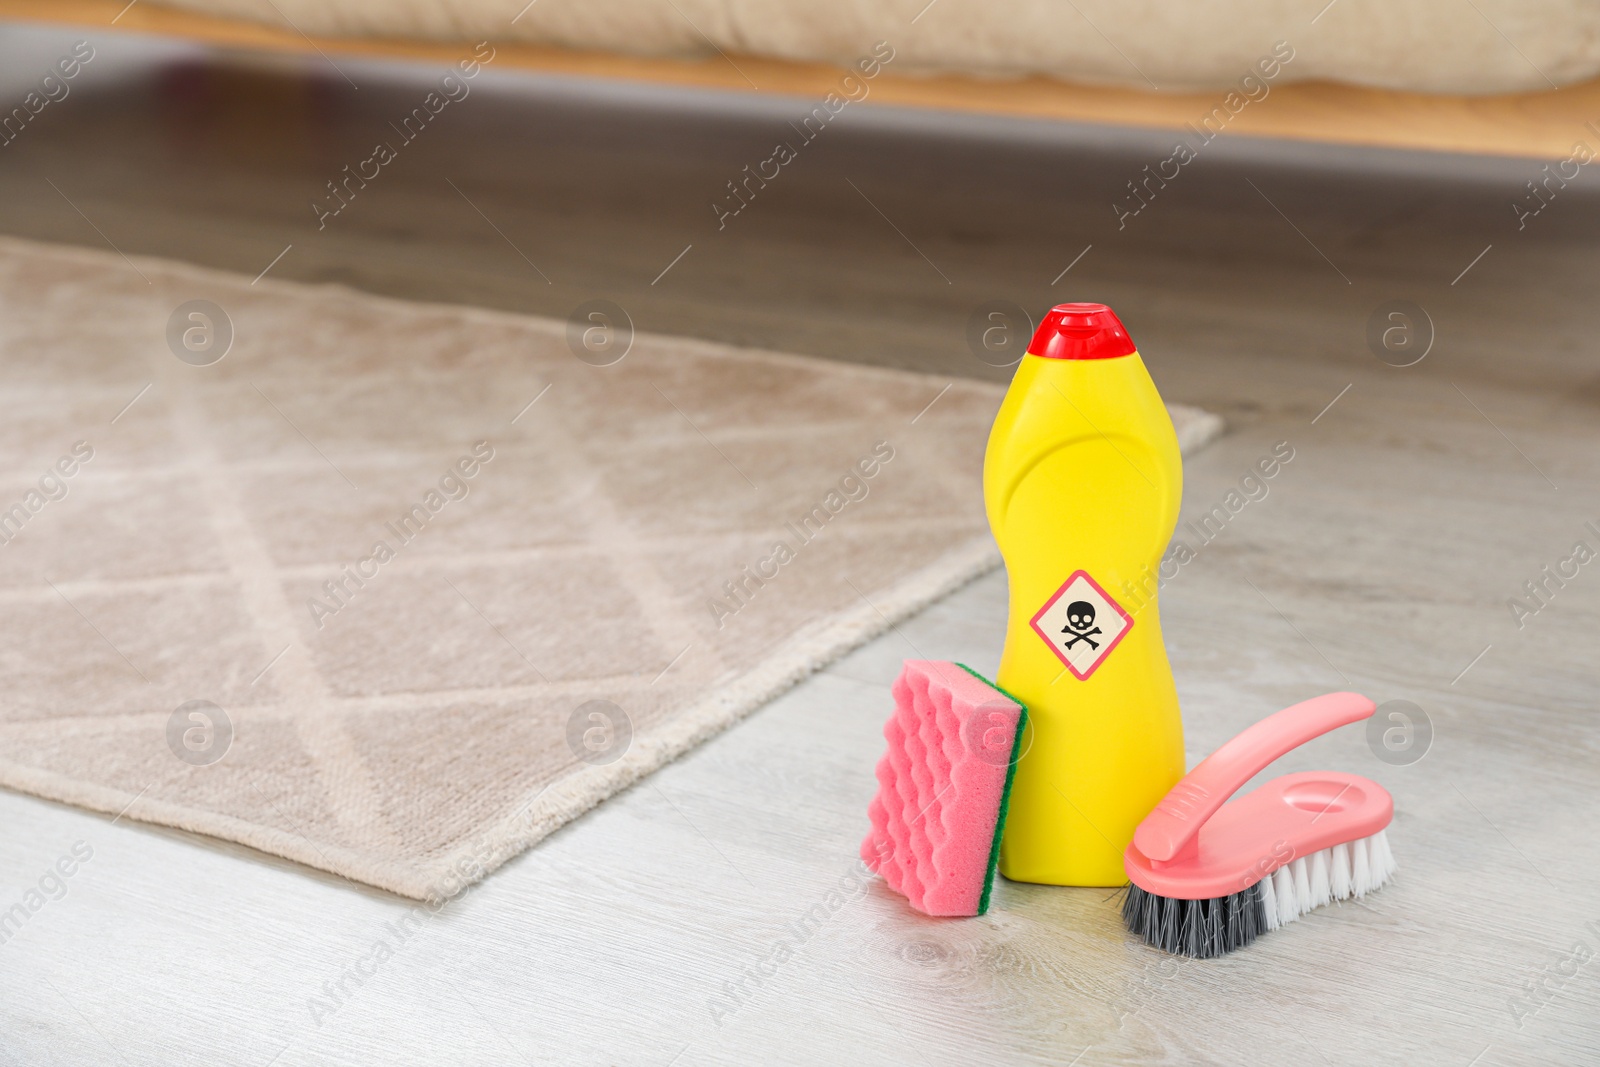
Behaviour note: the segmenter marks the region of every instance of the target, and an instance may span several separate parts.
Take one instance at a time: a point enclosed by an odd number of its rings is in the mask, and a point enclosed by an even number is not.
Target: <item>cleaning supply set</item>
[[[1331,694],[1287,708],[1247,729],[1186,775],[1181,718],[1154,594],[1120,602],[1116,590],[1147,589],[1176,526],[1182,488],[1181,459],[1170,416],[1118,316],[1101,304],[1062,304],[1046,315],[1019,365],[991,430],[984,465],[985,511],[1007,567],[1010,601],[1005,642],[995,685],[956,663],[909,660],[897,683],[862,858],[917,909],[931,915],[976,915],[987,909],[995,869],[1011,880],[1066,886],[1128,886],[1123,915],[1132,931],[1166,951],[1205,958],[1229,951],[1323,903],[1364,893],[1384,883],[1394,866],[1384,835],[1393,802],[1376,782],[1335,771],[1284,776],[1229,804],[1228,798],[1271,761],[1326,731],[1371,715],[1373,704],[1355,693]]]

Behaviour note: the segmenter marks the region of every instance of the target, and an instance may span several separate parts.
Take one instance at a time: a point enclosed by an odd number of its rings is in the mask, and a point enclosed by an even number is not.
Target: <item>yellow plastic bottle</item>
[[[1115,886],[1127,881],[1122,858],[1138,824],[1185,773],[1182,727],[1176,692],[1161,635],[1155,577],[1175,526],[1181,497],[1181,459],[1170,416],[1123,325],[1107,306],[1064,303],[1047,314],[1014,375],[988,440],[984,471],[986,513],[1008,568],[1010,602],[1007,633],[997,682],[1028,707],[1029,736],[1017,765],[999,861],[1002,874],[1013,880],[1060,885]]]

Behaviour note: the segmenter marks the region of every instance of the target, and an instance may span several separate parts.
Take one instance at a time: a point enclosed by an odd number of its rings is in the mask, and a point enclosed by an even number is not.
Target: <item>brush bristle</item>
[[[1198,900],[1175,899],[1156,895],[1130,882],[1123,904],[1123,918],[1129,929],[1154,946],[1170,953],[1202,959],[1220,956],[1249,944],[1266,928],[1267,918],[1259,885],[1228,896]]]
[[[1250,944],[1262,933],[1273,930],[1330,901],[1360,897],[1383,886],[1395,871],[1395,862],[1383,830],[1374,835],[1297,858],[1242,892],[1211,899],[1188,900],[1163,897],[1130,883],[1123,904],[1123,918],[1129,929],[1153,946],[1173,954],[1203,959],[1214,958]]]

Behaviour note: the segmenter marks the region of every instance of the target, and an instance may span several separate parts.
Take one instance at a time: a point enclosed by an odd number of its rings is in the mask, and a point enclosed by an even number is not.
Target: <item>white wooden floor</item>
[[[1402,372],[1362,358],[1167,360],[1160,378],[1170,398],[1222,406],[1236,429],[1188,464],[1185,517],[1207,510],[1278,441],[1290,441],[1296,457],[1166,589],[1163,603],[1193,761],[1259,716],[1312,694],[1345,687],[1421,705],[1433,721],[1432,751],[1410,767],[1383,764],[1352,727],[1285,761],[1280,770],[1333,766],[1373,776],[1395,793],[1398,880],[1367,901],[1324,909],[1219,962],[1176,962],[1129,939],[1107,892],[1001,884],[986,918],[936,921],[917,916],[876,883],[851,891],[890,683],[903,656],[958,658],[992,671],[999,652],[1005,591],[999,574],[977,582],[817,676],[664,772],[591,812],[433,916],[395,898],[224,844],[0,793],[0,912],[25,896],[74,847],[93,854],[0,950],[0,1064],[641,1064],[1279,1063],[1500,1065],[1600,1062],[1600,822],[1595,642],[1600,612],[1600,565],[1585,568],[1519,631],[1504,601],[1581,539],[1600,545],[1581,523],[1600,520],[1600,429],[1586,393],[1519,391],[1515,367],[1460,378],[1444,353]]]

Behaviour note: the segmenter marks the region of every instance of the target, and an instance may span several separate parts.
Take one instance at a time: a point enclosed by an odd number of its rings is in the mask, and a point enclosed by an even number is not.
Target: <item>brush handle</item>
[[[1155,864],[1170,862],[1193,850],[1200,828],[1238,789],[1275,760],[1303,744],[1338,727],[1371,717],[1376,705],[1367,697],[1351,692],[1337,692],[1304,701],[1268,716],[1225,743],[1187,774],[1137,827],[1133,842],[1138,851]]]

